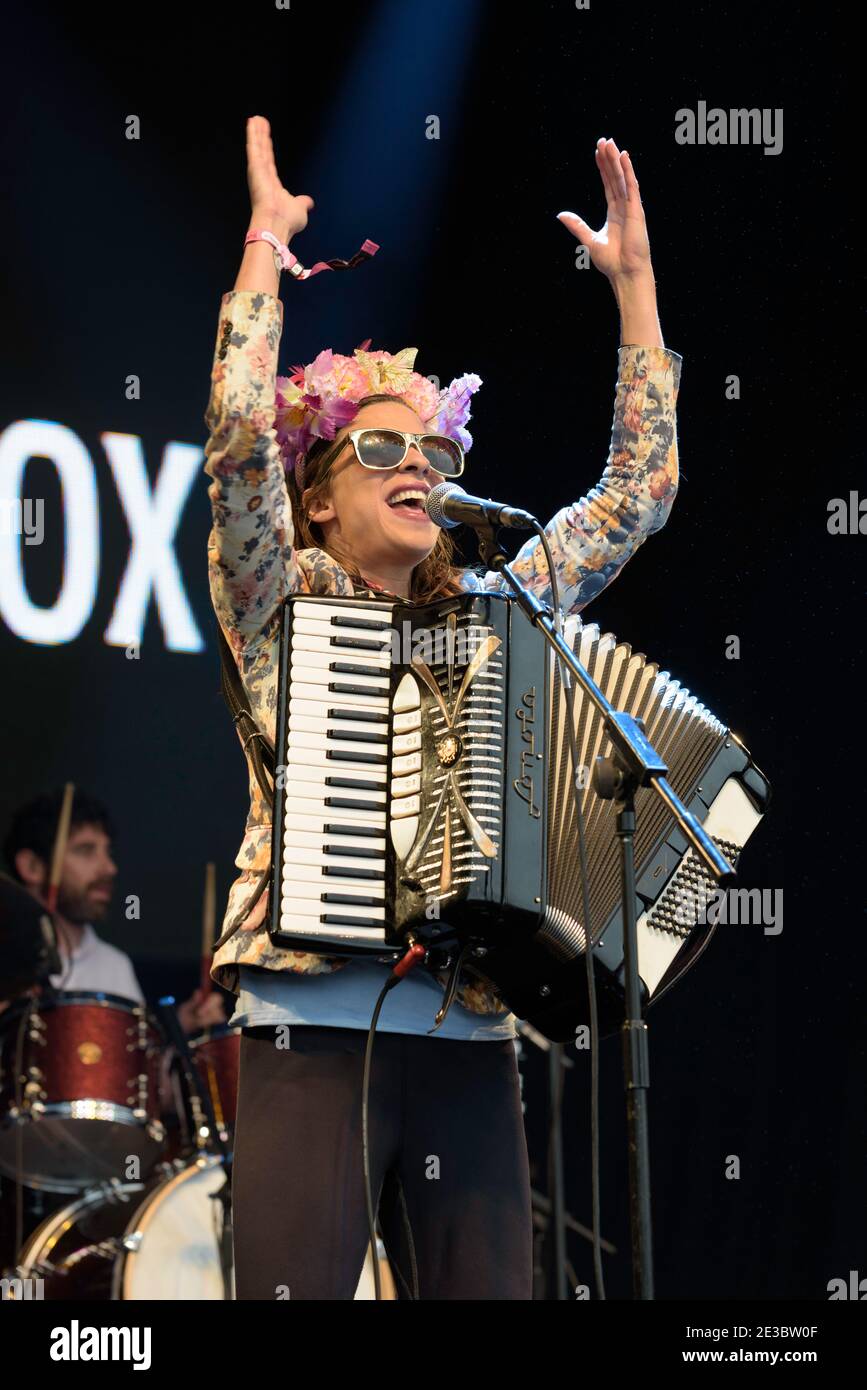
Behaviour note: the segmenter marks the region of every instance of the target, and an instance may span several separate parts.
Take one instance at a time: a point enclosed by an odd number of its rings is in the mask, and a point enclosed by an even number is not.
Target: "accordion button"
[[[413,815],[418,816],[420,809],[420,796],[410,796],[400,800],[391,801],[391,816],[395,819],[399,819]]]
[[[421,778],[419,772],[406,776],[393,778],[391,784],[391,793],[392,797],[405,797],[419,792],[421,787]]]
[[[402,713],[395,713],[393,717],[393,729],[395,734],[405,733],[413,730],[419,728],[421,721],[421,713],[419,708]]]
[[[393,739],[392,745],[393,753],[398,755],[412,752],[421,748],[421,732],[420,730],[410,733],[396,735]]]
[[[417,752],[401,756],[393,757],[392,770],[395,775],[400,775],[406,773],[420,772],[421,768],[421,754]]]

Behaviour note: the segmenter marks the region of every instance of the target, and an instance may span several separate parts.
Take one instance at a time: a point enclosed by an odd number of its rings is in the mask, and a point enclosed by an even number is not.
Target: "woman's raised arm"
[[[313,199],[307,195],[292,196],[283,186],[276,170],[269,122],[262,115],[248,118],[246,137],[248,187],[251,201],[251,218],[249,230],[268,230],[287,246],[293,235],[306,227],[309,212],[314,206]],[[274,264],[272,247],[266,242],[257,242],[246,245],[234,291],[259,291],[278,296],[279,277]]]
[[[283,463],[275,435],[275,381],[282,322],[282,304],[278,297],[279,283],[272,247],[263,241],[246,245],[234,290],[223,296],[212,371],[210,396],[205,418],[208,431],[205,471],[214,480],[208,490],[213,518],[208,554],[211,595],[216,614],[234,652],[240,657],[256,638],[262,636],[284,597],[301,584],[293,547],[294,533]],[[247,174],[251,200],[251,228],[270,230],[283,242],[305,227],[313,201],[308,195],[292,196],[281,184],[275,168],[269,123],[258,115],[247,120]]]
[[[606,221],[596,232],[575,212],[560,212],[557,217],[587,250],[593,266],[608,278],[618,303],[621,319],[621,344],[664,348],[656,305],[655,282],[651,259],[649,241],[638,181],[628,151],[619,152],[615,141],[602,138],[597,142],[595,158],[606,199]]]
[[[578,612],[609,584],[647,538],[665,524],[678,488],[679,472],[675,414],[683,359],[663,346],[647,230],[637,179],[628,152],[621,153],[613,140],[600,139],[594,155],[606,199],[606,220],[598,232],[573,211],[557,214],[564,225],[586,247],[593,265],[609,279],[620,311],[621,335],[613,425],[607,465],[597,486],[573,505],[560,510],[546,527],[565,612]],[[522,547],[512,567],[545,603],[551,600],[550,580],[541,545],[532,539]],[[502,578],[491,572],[484,579],[485,586],[507,589]]]

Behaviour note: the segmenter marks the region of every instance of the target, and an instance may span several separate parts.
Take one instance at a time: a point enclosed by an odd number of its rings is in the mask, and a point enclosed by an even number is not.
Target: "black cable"
[[[585,935],[585,957],[590,1025],[591,1066],[591,1214],[594,1272],[598,1297],[604,1301],[606,1297],[602,1267],[600,1236],[599,1070],[599,1048],[598,1017],[593,959],[594,940],[591,927],[584,818],[580,792],[577,782],[579,774],[579,757],[575,732],[574,689],[570,673],[558,653],[557,658],[563,690],[567,705],[567,736],[573,773],[571,784],[578,829],[579,855]],[[554,624],[558,634],[562,636],[562,620],[557,575],[546,532],[540,522],[536,522],[535,528],[544,552],[550,579]]]
[[[381,1279],[377,1254],[377,1242],[370,1173],[369,1128],[369,1088],[373,1043],[377,1023],[386,995],[400,980],[390,974],[377,999],[368,1033],[364,1058],[362,1097],[362,1149],[363,1171],[369,1241],[373,1259],[375,1294],[376,1301],[381,1301]]]
[[[399,984],[407,972],[428,956],[425,948],[410,935],[407,939],[407,948],[390,973],[377,999],[367,1037],[364,1059],[362,1093],[362,1159],[369,1241],[373,1257],[375,1294],[376,1301],[381,1301],[381,1281],[377,1249],[376,1228],[371,1186],[369,1136],[369,1087],[373,1045],[377,1023],[387,993]],[[406,1212],[404,1214],[408,1230],[414,1283],[417,1290],[418,1284],[411,1230]]]

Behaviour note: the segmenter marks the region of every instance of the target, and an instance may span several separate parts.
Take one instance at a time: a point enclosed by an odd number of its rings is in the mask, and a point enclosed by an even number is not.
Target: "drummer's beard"
[[[100,920],[105,916],[110,904],[110,899],[90,895],[88,891],[70,892],[61,886],[58,894],[57,907],[59,913],[68,921],[76,925],[83,925]],[[100,882],[100,886],[111,887]]]

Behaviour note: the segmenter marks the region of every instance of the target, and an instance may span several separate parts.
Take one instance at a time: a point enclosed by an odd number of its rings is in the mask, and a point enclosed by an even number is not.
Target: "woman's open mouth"
[[[393,494],[387,501],[387,506],[397,514],[406,518],[418,521],[429,521],[425,506],[427,493],[425,489],[409,487],[400,490]]]

